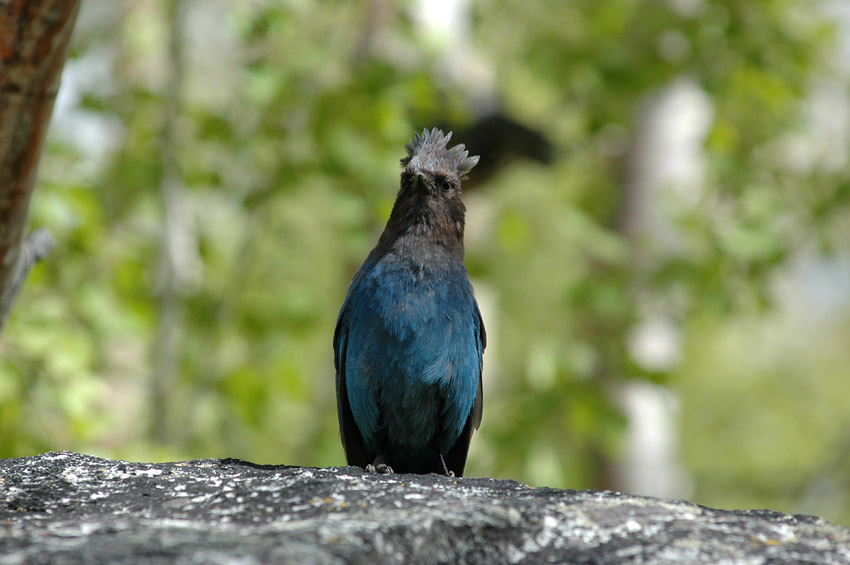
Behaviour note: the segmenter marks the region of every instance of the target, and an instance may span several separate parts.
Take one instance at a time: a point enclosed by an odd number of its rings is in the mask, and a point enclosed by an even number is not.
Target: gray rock
[[[322,469],[258,465],[233,459],[154,464],[130,463],[65,452],[0,461],[0,565],[34,564],[121,563],[249,564],[270,563],[579,563],[588,564],[653,563],[710,563],[741,564],[782,563],[850,563],[850,529],[832,525],[816,517],[787,515],[765,510],[743,511],[716,510],[681,501],[632,496],[618,493],[534,488],[509,480],[450,478],[434,475],[371,475],[352,467]]]

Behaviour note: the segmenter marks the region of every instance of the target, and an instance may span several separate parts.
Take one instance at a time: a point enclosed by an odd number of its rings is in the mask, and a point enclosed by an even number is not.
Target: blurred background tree
[[[403,145],[416,129],[442,124],[483,159],[468,189],[467,261],[488,327],[484,424],[474,439],[467,472],[568,488],[611,488],[688,498],[707,505],[814,513],[850,525],[850,385],[850,184],[849,9],[839,2],[665,0],[540,2],[477,0],[348,2],[148,0],[144,2],[84,2],[31,209],[31,225],[48,227],[59,245],[31,274],[0,341],[0,457],[66,449],[135,460],[239,457],[266,464],[344,465],[336,424],[331,337],[349,280],[379,235],[396,194]]]

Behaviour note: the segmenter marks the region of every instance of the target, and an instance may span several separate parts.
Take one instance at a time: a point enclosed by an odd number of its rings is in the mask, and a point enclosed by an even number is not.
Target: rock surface
[[[154,464],[130,463],[65,452],[0,461],[0,565],[51,563],[239,563],[524,563],[779,563],[850,563],[850,530],[810,516],[793,516],[767,511],[722,511],[685,502],[633,496],[610,492],[570,491],[531,487],[512,481],[485,479],[455,479],[434,475],[373,476],[349,467],[323,469],[258,465],[233,459]]]

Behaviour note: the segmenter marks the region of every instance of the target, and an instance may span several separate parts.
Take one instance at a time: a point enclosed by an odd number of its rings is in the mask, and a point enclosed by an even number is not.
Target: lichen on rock
[[[373,475],[352,466],[326,469],[259,465],[233,459],[159,463],[131,463],[66,452],[0,461],[0,565],[39,563],[488,563],[556,562],[569,563],[850,563],[850,530],[810,516],[794,516],[765,510],[739,511],[716,510],[681,501],[632,496],[621,493],[534,488],[514,481],[477,478],[452,478],[436,475]]]

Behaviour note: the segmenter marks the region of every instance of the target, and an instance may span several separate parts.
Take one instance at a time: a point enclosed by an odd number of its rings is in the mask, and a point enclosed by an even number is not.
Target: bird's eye
[[[447,180],[445,179],[440,182],[440,188],[445,192],[446,192],[452,189],[452,184]]]

